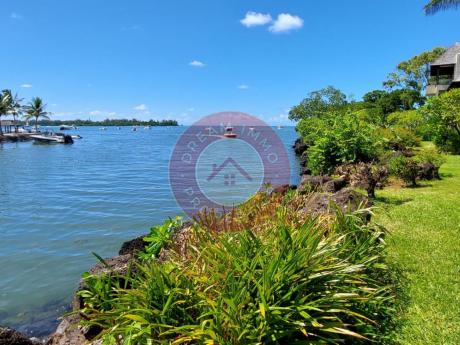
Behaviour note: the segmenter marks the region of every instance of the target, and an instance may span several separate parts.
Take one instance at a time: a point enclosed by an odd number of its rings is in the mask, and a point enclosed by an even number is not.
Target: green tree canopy
[[[460,89],[453,89],[444,93],[437,97],[430,98],[425,106],[420,110],[423,115],[426,116],[432,127],[434,134],[434,141],[441,149],[455,153],[460,153]]]
[[[289,112],[289,119],[296,121],[306,118],[312,118],[321,116],[328,113],[342,108],[348,104],[345,94],[332,86],[329,86],[323,89],[311,92],[299,105],[293,107]]]
[[[430,64],[445,52],[445,48],[438,47],[431,50],[420,54],[398,64],[396,68],[396,71],[389,74],[386,81],[383,82],[384,87],[390,90],[403,87],[418,90],[424,90],[428,82],[430,71]]]
[[[363,96],[363,100],[366,105],[366,117],[365,115],[366,120],[377,125],[385,127],[389,125],[388,120],[388,115],[395,112],[412,110],[424,104],[425,99],[418,90],[410,89],[399,89],[389,92],[382,90],[375,90],[368,93]]]

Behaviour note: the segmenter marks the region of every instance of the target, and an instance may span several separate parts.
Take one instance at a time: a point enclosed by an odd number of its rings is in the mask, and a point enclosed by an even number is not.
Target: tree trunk
[[[15,133],[18,133],[18,128],[16,116],[17,115],[13,115],[13,120],[15,129]]]
[[[37,134],[38,130],[38,117],[36,117],[35,122],[35,131]]]
[[[1,121],[1,113],[0,115],[0,135],[3,135],[3,133]]]

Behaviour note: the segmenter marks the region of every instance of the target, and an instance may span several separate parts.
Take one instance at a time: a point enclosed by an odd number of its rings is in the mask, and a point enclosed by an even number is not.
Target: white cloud
[[[110,112],[106,115],[110,116],[114,116],[118,113],[114,112]]]
[[[244,90],[249,89],[249,86],[244,84],[240,85],[239,84],[238,89]]]
[[[194,107],[191,107],[187,109],[188,112],[192,112],[196,110],[195,109]]]
[[[272,22],[272,17],[268,14],[264,14],[251,11],[250,11],[246,13],[245,17],[241,20],[240,21],[241,24],[247,27],[259,26],[268,24],[268,23]]]
[[[34,87],[30,84],[27,83],[20,85],[22,88],[30,88]]]
[[[190,62],[189,65],[195,67],[203,67],[206,65],[202,62],[197,60],[194,60]]]
[[[90,111],[89,114],[93,116],[101,115],[103,112],[98,110],[92,110],[94,111]]]
[[[291,30],[298,29],[302,27],[304,22],[303,19],[298,16],[293,15],[286,13],[280,13],[274,23],[269,27],[269,31],[275,33],[287,32]]]
[[[139,111],[145,111],[149,108],[144,104],[140,104],[140,105],[134,107],[133,109]]]
[[[18,20],[23,19],[23,16],[17,13],[13,12],[10,14],[10,18],[13,19]]]

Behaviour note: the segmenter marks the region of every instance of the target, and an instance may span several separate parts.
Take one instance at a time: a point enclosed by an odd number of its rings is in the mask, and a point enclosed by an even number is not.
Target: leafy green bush
[[[453,89],[444,93],[437,97],[430,98],[427,103],[420,111],[428,120],[433,132],[433,139],[437,146],[444,151],[454,153],[460,153],[460,89]]]
[[[311,170],[313,174],[323,174],[332,172],[337,166],[348,163],[363,162],[369,162],[376,158],[378,154],[379,142],[374,133],[373,127],[359,120],[357,116],[350,114],[339,116],[332,116],[322,119],[321,129],[314,143],[310,147],[308,151],[308,166]],[[302,123],[310,120],[302,120],[300,124],[302,128],[306,125]]]
[[[403,156],[402,154],[391,159],[389,163],[390,172],[394,175],[402,179],[407,184],[413,186],[417,186],[416,181],[418,176],[419,170],[419,166],[416,160],[412,158]]]
[[[407,128],[395,127],[389,128],[381,128],[377,130],[377,134],[383,138],[386,148],[391,150],[400,151],[405,151],[413,147],[416,147],[420,145],[421,138],[417,136],[413,130]]]

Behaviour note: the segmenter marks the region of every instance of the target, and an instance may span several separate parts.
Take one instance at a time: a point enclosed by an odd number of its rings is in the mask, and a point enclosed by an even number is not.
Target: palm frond
[[[453,8],[458,8],[460,5],[460,0],[430,0],[430,1],[424,8],[425,13],[428,15],[432,15],[442,10],[445,10]]]

